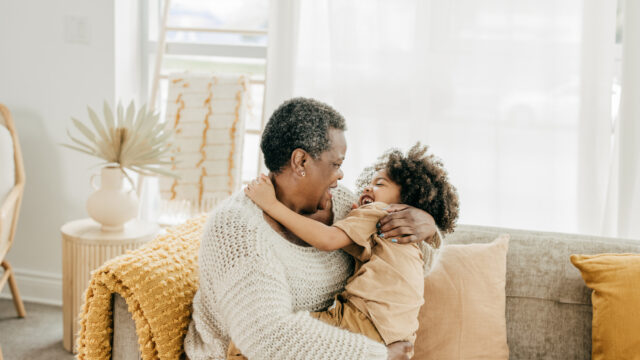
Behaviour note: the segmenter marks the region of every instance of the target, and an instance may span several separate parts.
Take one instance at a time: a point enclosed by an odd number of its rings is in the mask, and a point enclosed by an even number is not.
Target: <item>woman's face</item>
[[[303,211],[307,213],[314,213],[320,209],[324,209],[330,207],[331,195],[329,189],[337,187],[337,181],[343,178],[343,174],[341,167],[345,157],[346,151],[346,141],[343,130],[333,129],[329,129],[329,138],[331,143],[331,147],[325,151],[316,159],[309,157],[309,161],[305,165],[305,181],[303,181],[306,198],[306,202],[303,207]]]

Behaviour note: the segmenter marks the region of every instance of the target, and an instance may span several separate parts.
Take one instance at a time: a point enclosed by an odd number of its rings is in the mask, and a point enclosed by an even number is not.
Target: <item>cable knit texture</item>
[[[213,359],[225,359],[229,338],[233,339],[239,349],[250,359],[387,359],[386,347],[363,336],[334,327],[312,318],[308,312],[322,310],[330,306],[334,295],[343,289],[347,278],[353,271],[353,260],[342,251],[323,252],[313,248],[294,245],[275,232],[264,219],[261,210],[241,192],[233,195],[216,208],[205,227],[199,254],[200,287],[193,301],[193,316],[184,345],[190,360]],[[340,187],[333,190],[334,219],[338,220],[346,216],[355,197],[345,189]]]
[[[141,354],[143,360],[159,359],[178,359],[183,357],[183,342],[191,316],[191,304],[198,285],[197,262],[197,253],[206,216],[202,216],[190,220],[186,223],[169,229],[166,234],[157,237],[152,241],[137,249],[108,261],[92,273],[92,279],[85,295],[85,300],[81,315],[81,326],[78,342],[78,359],[111,359],[111,341],[113,329],[112,318],[112,295],[117,292],[124,298],[135,322]]]

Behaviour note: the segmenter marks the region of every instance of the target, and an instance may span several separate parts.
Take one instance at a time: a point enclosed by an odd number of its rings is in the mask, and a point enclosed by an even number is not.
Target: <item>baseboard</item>
[[[62,275],[58,274],[31,270],[25,269],[13,268],[19,292],[23,301],[51,305],[62,306]],[[8,283],[3,288],[0,294],[0,298],[7,299],[11,299],[12,297]]]

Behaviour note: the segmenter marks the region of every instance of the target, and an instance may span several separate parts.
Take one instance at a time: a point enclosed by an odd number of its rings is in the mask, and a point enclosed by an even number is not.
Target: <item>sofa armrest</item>
[[[119,294],[115,293],[113,295],[113,339],[112,360],[137,360],[141,359],[141,355],[139,349],[138,339],[132,314],[128,311],[128,307],[124,299]]]
[[[92,272],[90,284],[86,291],[77,346],[79,358],[139,359],[140,354],[146,359],[167,358],[182,358],[184,354],[183,341],[191,319],[191,305],[198,286],[197,256],[207,215],[203,214],[171,228],[148,243],[105,262],[102,266]]]

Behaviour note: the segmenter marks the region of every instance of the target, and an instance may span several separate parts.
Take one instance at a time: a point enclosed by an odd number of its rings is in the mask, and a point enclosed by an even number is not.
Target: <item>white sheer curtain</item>
[[[579,139],[578,156],[579,169],[578,174],[578,229],[584,233],[614,235],[608,219],[611,212],[605,212],[605,205],[607,201],[607,190],[612,180],[612,174],[615,155],[613,151],[615,129],[612,114],[612,98],[611,94],[613,86],[616,20],[616,12],[615,1],[584,0],[582,32],[581,73],[580,106],[578,135]]]
[[[610,163],[617,155],[611,152],[611,74],[613,52],[606,53],[613,44],[615,27],[615,2],[580,0],[555,1],[463,0],[440,1],[436,0],[287,0],[272,1],[265,110],[267,116],[284,100],[293,96],[313,97],[331,104],[346,117],[349,129],[347,133],[348,149],[344,169],[346,186],[352,186],[361,169],[390,147],[408,148],[417,141],[427,144],[444,162],[461,197],[461,223],[570,232],[601,233],[605,231],[605,203],[611,203]]]
[[[619,116],[615,124],[613,142],[614,146],[612,163],[607,190],[603,232],[610,235],[633,238],[640,238],[640,2],[633,0],[625,0],[624,9],[621,81],[621,94]]]

